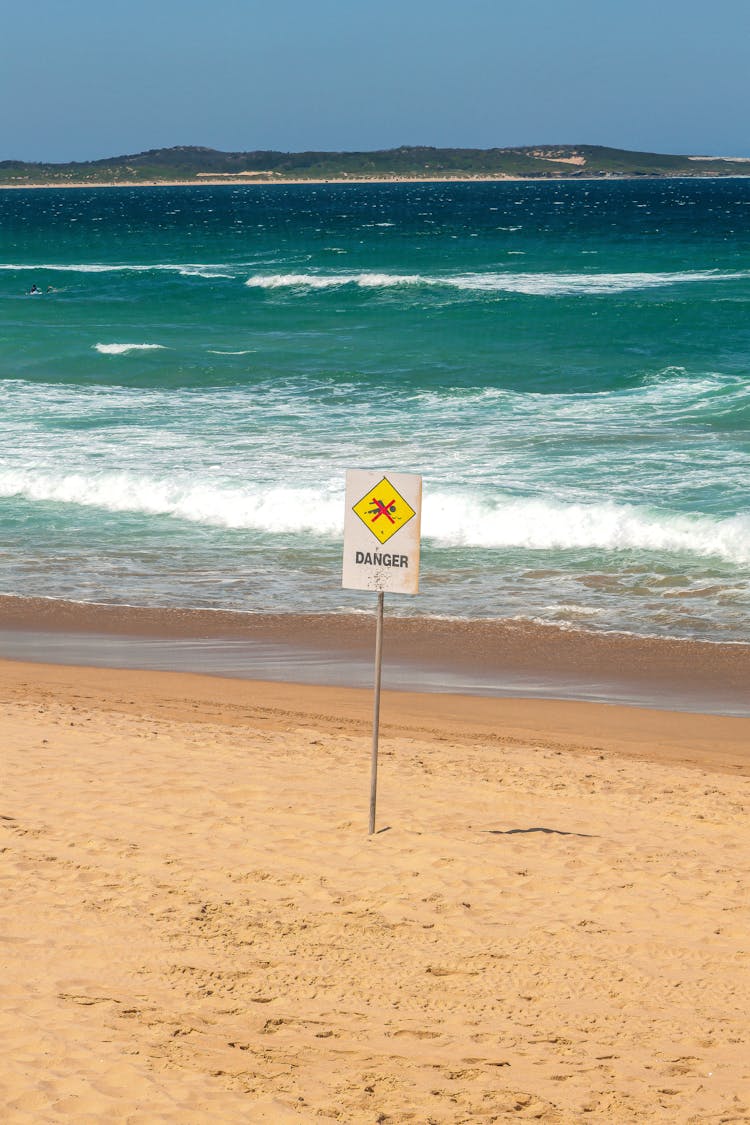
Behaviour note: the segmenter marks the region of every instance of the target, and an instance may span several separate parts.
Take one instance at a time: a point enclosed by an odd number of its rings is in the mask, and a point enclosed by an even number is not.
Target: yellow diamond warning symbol
[[[417,513],[384,476],[381,481],[371,489],[353,506],[353,510],[381,544],[385,543],[403,527]]]

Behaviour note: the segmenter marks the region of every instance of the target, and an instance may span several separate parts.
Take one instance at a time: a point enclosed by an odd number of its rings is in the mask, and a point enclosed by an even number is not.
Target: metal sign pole
[[[419,581],[422,478],[417,474],[351,469],[346,472],[345,510],[342,579],[342,588],[377,592],[375,664],[369,834],[375,833],[384,602],[384,593],[417,594]]]
[[[375,830],[378,758],[379,722],[381,687],[382,649],[384,594],[381,590],[378,595],[376,626],[373,726],[371,762],[371,777],[369,827],[369,835],[373,834]]]

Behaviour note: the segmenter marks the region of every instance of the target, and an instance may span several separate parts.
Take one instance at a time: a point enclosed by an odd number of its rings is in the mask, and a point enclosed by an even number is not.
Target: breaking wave
[[[221,264],[178,263],[129,264],[89,263],[48,263],[26,264],[2,263],[0,267],[1,271],[24,272],[56,272],[89,274],[166,272],[185,277],[200,277],[208,279],[224,278],[233,280],[236,275],[231,271],[232,267]]]
[[[400,273],[365,270],[332,273],[300,272],[253,273],[243,281],[248,288],[266,290],[326,290],[350,286],[367,290],[383,290],[407,287],[481,293],[508,293],[535,296],[582,296],[616,294],[685,284],[723,282],[750,278],[750,271],[696,270],[692,271],[612,273],[571,273],[496,271],[447,274]],[[13,264],[0,264],[0,270],[41,273],[122,274],[170,273],[186,278],[239,280],[250,267],[246,264],[206,263],[64,263]]]
[[[614,503],[555,503],[540,499],[506,497],[492,503],[456,493],[427,493],[423,509],[423,538],[443,546],[489,549],[635,551],[722,559],[738,565],[750,564],[750,515],[717,518]],[[288,487],[258,488],[162,481],[130,472],[109,473],[93,476],[76,473],[61,476],[28,470],[9,470],[0,474],[0,497],[69,504],[117,512],[167,516],[196,523],[279,535],[301,533],[334,540],[341,538],[343,522],[343,495],[338,491]]]
[[[228,528],[249,529],[271,533],[316,532],[325,536],[337,534],[341,530],[343,505],[341,497],[322,497],[308,489],[267,489],[259,493],[252,489],[169,483],[128,472],[103,474],[97,477],[74,473],[57,478],[50,474],[20,470],[0,473],[0,497],[22,496],[31,501],[73,504],[111,511],[171,516],[189,521]]]
[[[109,355],[123,355],[135,351],[165,350],[165,346],[160,344],[146,343],[98,343],[92,346],[97,351],[102,354]]]
[[[245,281],[246,287],[262,289],[307,289],[318,290],[354,286],[364,289],[386,289],[404,287],[442,288],[481,293],[512,293],[541,296],[605,295],[657,288],[679,284],[735,280],[750,278],[750,271],[723,271],[705,270],[655,273],[517,273],[511,271],[446,275],[433,275],[368,272],[353,272],[329,274],[299,273],[254,274]]]
[[[272,289],[295,288],[321,289],[338,288],[348,285],[355,285],[361,288],[387,288],[411,285],[417,286],[421,285],[438,284],[440,280],[418,275],[409,275],[367,272],[327,275],[293,273],[285,274],[253,275],[244,282],[250,288]]]
[[[718,557],[737,564],[750,563],[750,516],[740,515],[721,519],[615,503],[558,503],[530,498],[507,498],[491,506],[462,496],[446,494],[435,496],[432,503],[425,502],[423,529],[427,536],[444,545],[492,548],[521,548],[533,550],[561,550],[644,551],[662,554],[690,554],[701,557]]]

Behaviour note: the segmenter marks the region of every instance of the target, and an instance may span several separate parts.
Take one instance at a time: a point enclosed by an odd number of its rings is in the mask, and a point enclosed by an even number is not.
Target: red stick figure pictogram
[[[372,501],[376,507],[370,509],[368,514],[372,514],[372,524],[381,516],[385,516],[394,525],[396,521],[392,517],[391,513],[396,512],[395,498],[385,504],[373,496]]]

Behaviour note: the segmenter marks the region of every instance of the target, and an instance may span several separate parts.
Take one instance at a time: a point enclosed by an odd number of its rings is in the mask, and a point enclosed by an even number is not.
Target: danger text
[[[355,562],[361,565],[365,565],[408,568],[409,563],[408,556],[404,555],[385,553],[356,551],[355,558]]]

